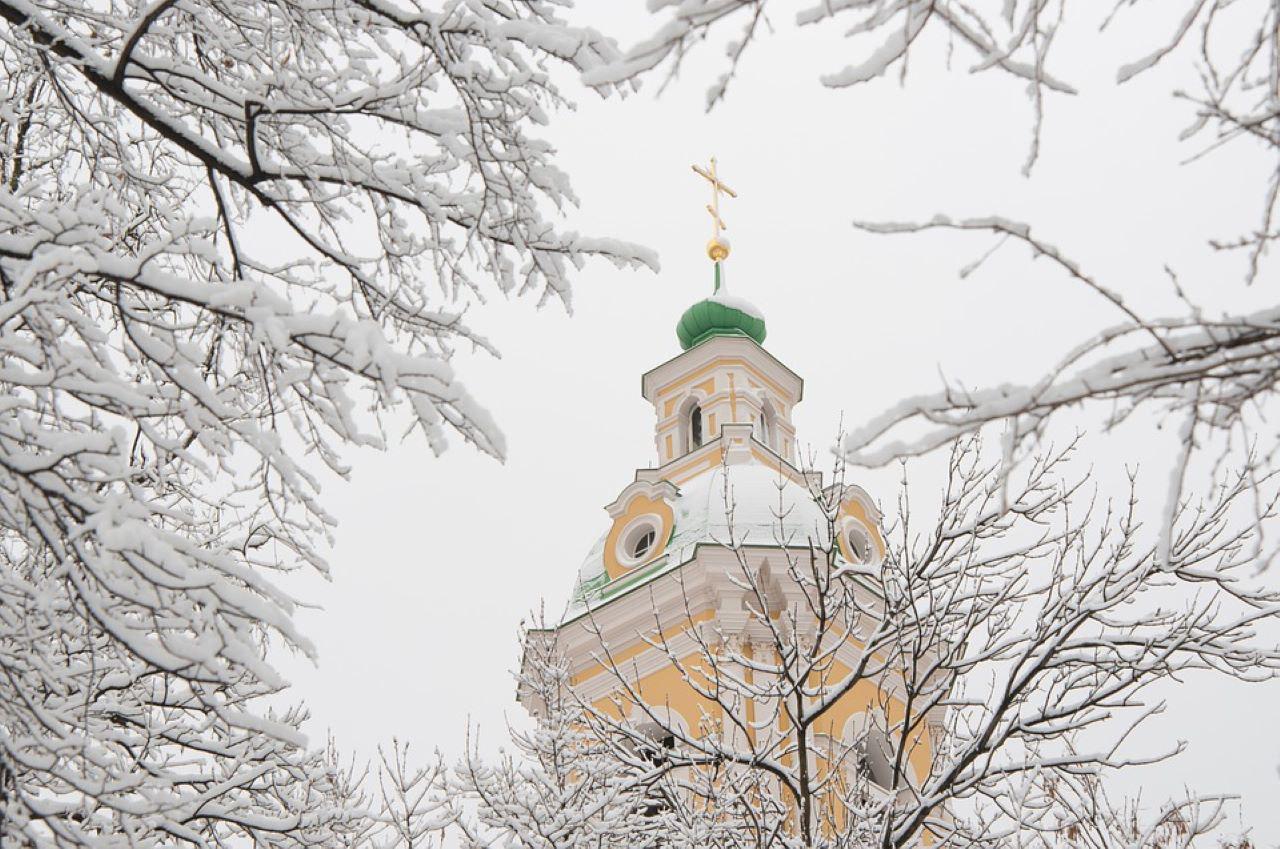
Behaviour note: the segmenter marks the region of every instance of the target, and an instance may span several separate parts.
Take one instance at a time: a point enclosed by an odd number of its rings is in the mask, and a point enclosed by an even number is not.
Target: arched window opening
[[[675,727],[669,728],[654,722],[650,721],[642,724],[637,730],[641,739],[635,741],[636,754],[656,768],[669,764],[676,747]],[[672,789],[666,781],[660,779],[649,786],[638,811],[645,817],[653,817],[669,811],[674,807],[670,793]]]
[[[853,726],[856,730],[852,733],[853,742],[851,754],[855,772],[858,776],[883,789],[890,789],[893,783],[893,765],[888,737],[879,724],[864,716],[861,720],[855,718]]]
[[[776,412],[770,401],[766,398],[762,402],[760,415],[758,420],[757,433],[759,441],[776,451],[780,448],[777,439],[777,419]]]
[[[642,733],[649,739],[638,747],[640,756],[653,765],[658,766],[667,763],[676,746],[676,739],[673,733],[654,725],[650,727],[642,729]]]
[[[689,414],[689,444],[690,450],[700,447],[703,443],[703,424],[701,407],[698,405],[694,405]]]
[[[888,789],[893,783],[893,768],[888,756],[883,736],[873,733],[868,733],[859,744],[857,753],[858,767],[868,780],[879,787]]]

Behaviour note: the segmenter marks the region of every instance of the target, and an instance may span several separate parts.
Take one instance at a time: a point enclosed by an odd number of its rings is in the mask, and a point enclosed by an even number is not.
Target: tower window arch
[[[779,450],[779,445],[777,439],[777,415],[774,407],[768,398],[764,398],[761,403],[756,430],[758,440],[762,443],[775,451]]]
[[[670,709],[660,707],[638,708],[633,709],[629,722],[633,730],[630,743],[636,754],[654,766],[666,765],[677,751],[680,741],[689,739],[688,726],[678,714]],[[639,810],[644,817],[653,817],[673,808],[673,800],[669,793],[672,788],[661,782],[657,782],[650,787]]]
[[[701,446],[704,441],[704,429],[702,409],[700,404],[694,403],[688,412],[687,421],[688,450],[691,451]]]
[[[714,416],[709,418],[704,406],[707,400],[705,394],[699,390],[694,390],[684,396],[676,412],[677,421],[676,432],[678,445],[677,449],[680,454],[687,454],[698,449],[708,442],[712,436],[709,432],[709,424],[714,421]]]

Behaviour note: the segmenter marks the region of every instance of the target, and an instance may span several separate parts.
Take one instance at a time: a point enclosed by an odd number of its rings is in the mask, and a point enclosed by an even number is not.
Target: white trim
[[[855,484],[846,484],[840,489],[838,501],[841,506],[853,501],[862,506],[872,524],[879,524],[883,518],[881,512],[874,501],[866,490]]]
[[[632,499],[638,495],[643,495],[655,501],[660,500],[670,505],[679,495],[679,487],[665,479],[643,479],[647,477],[652,478],[657,470],[637,470],[636,479],[623,490],[616,499],[604,508],[611,518],[616,519],[623,515]]]
[[[745,337],[713,337],[654,368],[642,376],[642,396],[651,403],[656,401],[656,393],[678,382],[687,376],[718,359],[726,357],[738,357],[746,361],[763,376],[784,389],[793,398],[788,401],[789,406],[803,400],[803,380],[780,361],[752,339]]]

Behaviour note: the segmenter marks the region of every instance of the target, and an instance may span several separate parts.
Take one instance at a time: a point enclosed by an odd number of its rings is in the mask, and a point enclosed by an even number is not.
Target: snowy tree
[[[513,730],[514,751],[503,752],[494,764],[484,760],[471,740],[451,780],[452,799],[464,809],[456,821],[462,845],[471,849],[494,846],[517,846],[526,849],[593,849],[653,846],[662,843],[660,825],[645,815],[653,789],[664,771],[641,753],[629,750],[620,759],[608,741],[592,733],[585,711],[573,695],[566,666],[554,640],[527,639],[519,688],[520,698],[541,720],[530,730]]]
[[[556,64],[584,72],[616,56],[608,40],[561,22],[554,3],[493,0],[422,5],[355,0],[326,4],[240,0],[83,3],[0,0],[0,587],[0,843],[6,846],[336,845],[356,838],[355,794],[328,757],[310,750],[299,730],[305,711],[280,707],[284,682],[268,661],[268,646],[313,652],[290,618],[296,601],[278,586],[278,575],[298,568],[328,573],[322,550],[332,521],[319,496],[324,473],[344,474],[343,447],[383,445],[383,414],[398,406],[436,452],[454,435],[492,455],[503,455],[502,434],[453,373],[449,357],[458,346],[493,347],[461,319],[466,303],[505,292],[568,303],[570,273],[591,256],[630,266],[654,261],[632,246],[559,230],[553,214],[576,199],[537,130],[566,99],[550,79]]]
[[[610,675],[611,701],[533,708],[554,727],[569,714],[610,750],[616,763],[663,794],[647,814],[662,825],[662,846],[793,847],[1173,847],[1220,844],[1210,834],[1224,820],[1224,795],[1194,795],[1155,810],[1112,798],[1115,774],[1174,758],[1182,746],[1134,733],[1162,710],[1170,681],[1272,681],[1280,670],[1280,648],[1266,640],[1280,616],[1280,593],[1251,586],[1250,524],[1232,522],[1232,505],[1251,491],[1246,476],[1226,477],[1211,500],[1181,509],[1174,518],[1177,543],[1166,560],[1136,517],[1137,501],[1099,504],[1084,481],[1065,478],[1074,446],[1042,453],[1012,477],[971,438],[953,444],[937,508],[915,509],[905,479],[885,556],[847,560],[838,541],[843,466],[827,488],[807,476],[826,525],[802,537],[779,518],[778,538],[766,543],[735,530],[732,476],[725,475],[732,579],[744,592],[750,618],[742,633],[726,631],[688,599],[681,610],[664,614],[658,603],[642,637],[704,705],[705,719],[693,729],[636,689],[636,673],[595,627],[592,656]],[[833,724],[839,702],[854,692],[875,694],[852,733]],[[762,567],[761,544],[781,552],[783,561]],[[779,483],[778,517],[791,511]],[[692,600],[697,590],[681,584],[681,596]]]
[[[1215,157],[1259,162],[1260,210],[1256,227],[1239,234],[1206,231],[1203,238],[1225,261],[1207,280],[1181,280],[1163,256],[1151,256],[1149,266],[1184,303],[1170,315],[1143,315],[1129,304],[1148,282],[1102,279],[1030,224],[999,215],[1000,209],[941,215],[916,223],[855,222],[855,226],[881,234],[950,229],[996,237],[996,245],[1022,245],[1047,273],[1089,288],[1114,309],[1117,324],[1085,336],[1033,383],[976,389],[953,385],[937,393],[904,399],[850,432],[845,447],[849,460],[871,466],[942,447],[991,423],[1007,430],[1009,457],[1026,458],[1060,410],[1096,403],[1106,427],[1141,417],[1175,427],[1185,448],[1173,460],[1164,512],[1167,525],[1196,469],[1224,460],[1264,481],[1272,471],[1280,436],[1269,423],[1278,398],[1280,311],[1245,304],[1249,285],[1262,278],[1269,247],[1280,235],[1280,58],[1280,8],[1266,0],[1189,0],[1072,5],[1060,0],[822,0],[785,13],[800,27],[838,27],[847,38],[847,54],[832,57],[820,83],[833,89],[864,85],[892,75],[906,81],[912,58],[945,50],[947,60],[976,74],[1000,76],[1029,95],[1031,140],[1021,169],[1029,174],[1040,154],[1042,117],[1055,98],[1090,95],[1054,68],[1096,63],[1096,40],[1123,25],[1129,61],[1113,70],[1120,85],[1162,66],[1175,66],[1186,84],[1171,93],[1188,111],[1179,139],[1191,161]],[[691,53],[714,43],[726,49],[725,68],[706,93],[708,109],[724,99],[740,61],[754,43],[775,29],[766,0],[697,0],[651,4],[659,24],[617,60],[587,73],[587,80],[614,84],[664,72],[672,79]],[[1280,550],[1258,537],[1259,559],[1268,563]],[[1075,20],[1077,37],[1063,36],[1064,24]],[[1186,293],[1212,292],[1199,301]]]

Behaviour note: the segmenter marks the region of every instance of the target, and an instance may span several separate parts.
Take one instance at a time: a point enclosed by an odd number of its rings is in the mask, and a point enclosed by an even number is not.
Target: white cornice
[[[790,403],[800,402],[803,396],[803,380],[786,366],[752,339],[738,336],[716,336],[701,343],[649,371],[642,376],[642,396],[651,402],[655,401],[655,393],[659,387],[670,383],[682,375],[695,371],[723,357],[740,357],[753,364],[765,375],[788,390],[792,397],[786,400]]]
[[[614,501],[605,507],[609,515],[615,519],[624,513],[627,505],[636,495],[643,495],[655,501],[660,500],[670,503],[678,496],[679,490],[676,485],[667,480],[659,478],[650,478],[646,475],[646,479],[642,479],[638,469],[635,481],[629,483]]]
[[[752,425],[741,423],[728,423],[722,426],[721,433],[695,450],[672,459],[656,469],[636,470],[636,480],[666,480],[676,471],[687,465],[700,468],[706,457],[724,451],[726,446],[725,437],[732,435],[748,438],[750,447],[768,455],[774,463],[778,464],[789,478],[802,485],[822,488],[822,471],[803,472],[772,448],[756,439]]]
[[[855,484],[844,484],[837,498],[833,499],[838,503],[843,504],[851,500],[856,502],[862,506],[870,520],[877,525],[881,522],[883,517],[875,502],[864,488]],[[828,489],[829,493],[835,489],[834,485]]]

